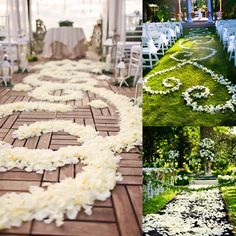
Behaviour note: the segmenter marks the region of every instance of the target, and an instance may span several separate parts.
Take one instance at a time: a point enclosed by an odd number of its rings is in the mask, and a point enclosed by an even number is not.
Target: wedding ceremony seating
[[[146,68],[153,68],[153,63],[157,62],[159,60],[158,55],[164,55],[166,51],[170,48],[183,33],[183,28],[181,23],[179,22],[164,22],[162,23],[158,22],[156,23],[145,23],[143,26],[143,67]]]
[[[216,27],[217,33],[220,38],[220,40],[223,44],[225,50],[226,49],[229,54],[229,60],[230,62],[233,58],[234,60],[234,66],[236,66],[236,58],[235,54],[236,42],[235,34],[236,36],[236,20],[232,19],[230,20],[221,20],[216,22]]]

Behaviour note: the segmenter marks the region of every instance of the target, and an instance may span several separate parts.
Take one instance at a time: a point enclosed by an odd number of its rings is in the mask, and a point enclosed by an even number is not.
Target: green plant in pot
[[[67,20],[63,20],[65,21],[59,21],[59,26],[62,27],[73,27],[73,24],[74,22]]]

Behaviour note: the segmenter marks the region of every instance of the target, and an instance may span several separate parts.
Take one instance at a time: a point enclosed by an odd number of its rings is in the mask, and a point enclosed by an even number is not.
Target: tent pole
[[[30,55],[32,54],[32,29],[31,14],[31,1],[29,0],[27,0],[28,17],[29,29],[29,41]]]

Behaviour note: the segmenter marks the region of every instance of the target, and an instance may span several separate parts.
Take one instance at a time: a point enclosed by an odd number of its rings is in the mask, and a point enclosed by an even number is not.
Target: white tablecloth
[[[44,39],[44,43],[43,56],[47,58],[65,58],[63,57],[72,58],[77,58],[84,57],[85,55],[85,50],[84,46],[85,36],[84,32],[82,28],[66,27],[60,27],[58,28],[50,28],[47,32]]]

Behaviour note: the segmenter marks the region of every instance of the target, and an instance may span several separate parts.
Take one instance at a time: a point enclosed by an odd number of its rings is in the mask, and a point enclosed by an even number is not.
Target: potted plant
[[[73,24],[74,22],[67,20],[62,20],[64,21],[59,21],[59,26],[62,27],[73,27]]]

